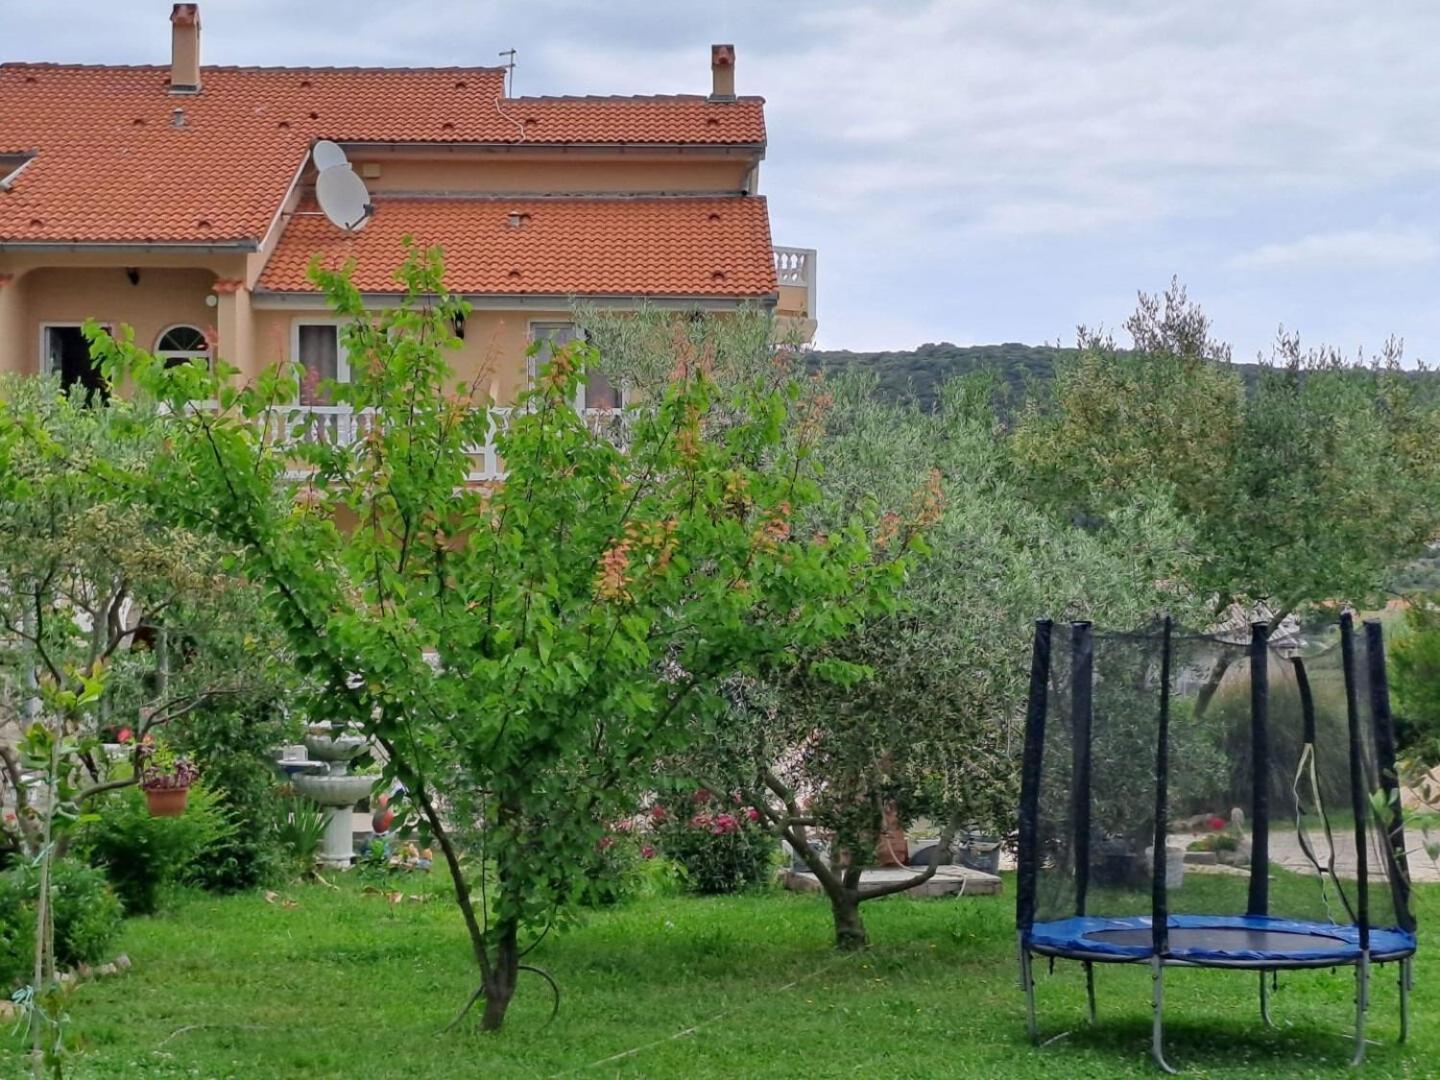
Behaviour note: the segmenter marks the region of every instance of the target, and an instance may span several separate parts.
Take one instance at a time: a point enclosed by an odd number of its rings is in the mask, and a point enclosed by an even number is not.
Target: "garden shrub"
[[[198,783],[190,789],[188,808],[182,816],[171,818],[151,817],[143,792],[133,787],[108,796],[96,809],[99,818],[84,825],[77,836],[76,848],[93,866],[102,867],[129,914],[150,914],[157,910],[162,889],[176,883],[197,880],[197,865],[206,852],[229,840],[236,828],[223,808],[221,793]]]
[[[19,873],[12,870],[0,874],[0,998],[9,996],[4,992],[17,983],[24,981],[31,966],[34,934],[34,909],[26,904],[24,883]]]
[[[211,764],[202,769],[210,785],[220,792],[220,807],[234,828],[208,845],[199,853],[187,878],[204,889],[221,893],[240,891],[273,881],[282,875],[287,854],[269,826],[272,805],[281,801],[276,790],[274,772],[270,766],[245,757],[235,757],[222,766]]]
[[[1390,675],[1394,696],[1396,735],[1401,748],[1416,755],[1428,764],[1440,759],[1440,593],[1415,598],[1406,611],[1403,625],[1391,648]]]
[[[275,700],[244,700],[210,703],[186,717],[173,734],[178,748],[197,764],[207,786],[220,792],[221,806],[235,826],[231,832],[206,847],[195,861],[190,881],[209,891],[233,892],[273,881],[286,871],[287,854],[270,824],[280,800],[272,756],[276,746],[296,737],[291,722]]]
[[[615,824],[600,840],[586,867],[581,903],[589,907],[604,907],[635,899],[672,895],[679,891],[687,872],[678,863],[660,854],[657,837],[648,832],[637,831],[630,820]]]
[[[293,875],[312,870],[322,843],[327,822],[325,811],[311,800],[295,794],[276,796],[270,803],[265,830],[279,853],[281,866]]]
[[[52,864],[51,875],[57,964],[64,969],[82,963],[93,964],[105,960],[122,926],[122,906],[103,872],[72,859],[61,859]],[[36,899],[38,894],[38,872],[30,866],[19,866],[0,875],[0,993],[17,984],[28,982],[33,974]]]
[[[736,800],[723,801],[702,788],[694,794],[689,802],[668,806],[659,803],[651,815],[660,850],[682,867],[689,890],[703,894],[732,893],[767,882],[777,847],[776,842],[760,823],[757,811],[737,804]]]

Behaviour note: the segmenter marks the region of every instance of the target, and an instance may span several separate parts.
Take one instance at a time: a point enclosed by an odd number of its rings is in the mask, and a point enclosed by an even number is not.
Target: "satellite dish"
[[[322,172],[328,169],[338,166],[348,166],[348,161],[344,150],[334,142],[327,140],[321,140],[316,143],[312,149],[312,160],[317,170]]]
[[[333,224],[345,231],[358,231],[373,211],[369,195],[364,183],[346,164],[321,170],[316,182],[316,197],[322,211]]]

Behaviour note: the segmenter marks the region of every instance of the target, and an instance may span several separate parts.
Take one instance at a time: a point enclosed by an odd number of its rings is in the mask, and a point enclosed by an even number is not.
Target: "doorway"
[[[68,395],[73,391],[83,395],[84,404],[108,402],[109,392],[98,365],[90,356],[89,344],[83,334],[81,324],[48,324],[43,329],[45,372],[58,375],[64,392]]]

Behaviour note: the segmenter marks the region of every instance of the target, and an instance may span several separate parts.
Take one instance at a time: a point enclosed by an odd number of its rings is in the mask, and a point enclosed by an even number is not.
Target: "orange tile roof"
[[[305,212],[292,219],[257,285],[262,291],[314,291],[306,272],[314,254],[332,268],[355,259],[355,283],[364,292],[399,292],[394,273],[403,257],[405,236],[443,247],[447,286],[461,293],[756,298],[777,292],[767,208],[762,196],[720,198],[557,198],[547,199],[378,197],[375,214],[358,234],[343,233],[322,216]]]
[[[764,144],[763,100],[751,97],[724,104],[693,96],[621,98],[503,98],[503,71],[495,68],[375,69],[204,67],[200,94],[169,95],[169,67],[0,64],[0,151],[37,151],[10,191],[0,191],[0,242],[235,243],[262,239],[315,138],[357,142],[666,144],[757,145]],[[174,126],[175,110],[183,110],[183,126]]]

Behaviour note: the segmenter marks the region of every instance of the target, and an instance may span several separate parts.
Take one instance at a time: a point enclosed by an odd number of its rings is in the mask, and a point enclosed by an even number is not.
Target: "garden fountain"
[[[354,860],[354,841],[351,808],[369,794],[376,778],[368,775],[351,775],[348,771],[350,762],[365,751],[368,745],[367,737],[338,728],[334,729],[327,723],[311,725],[304,742],[310,760],[326,763],[328,769],[322,774],[297,773],[291,781],[296,791],[326,809],[327,821],[320,862],[332,868],[348,868]]]

